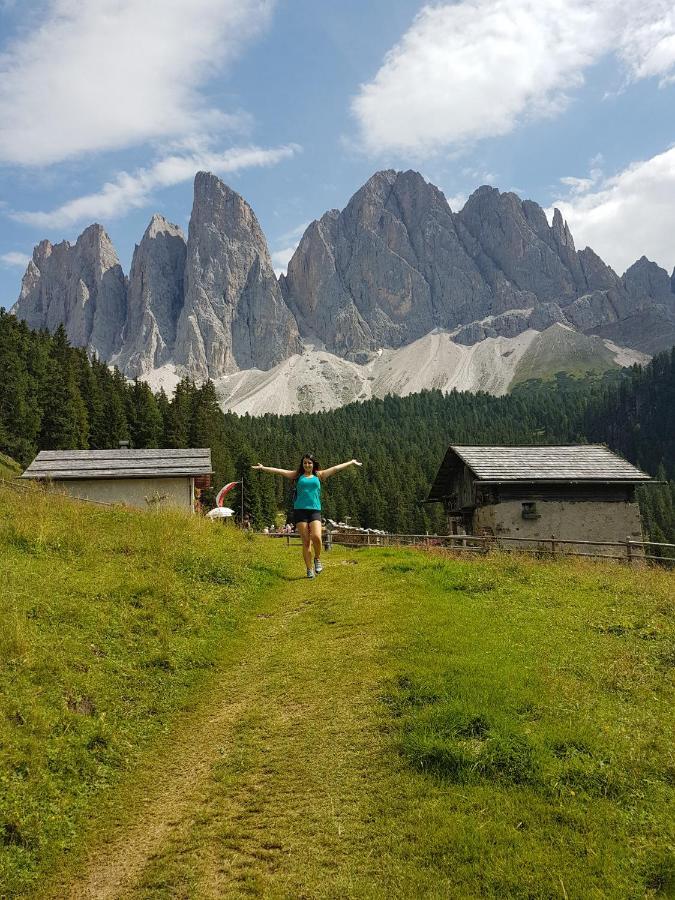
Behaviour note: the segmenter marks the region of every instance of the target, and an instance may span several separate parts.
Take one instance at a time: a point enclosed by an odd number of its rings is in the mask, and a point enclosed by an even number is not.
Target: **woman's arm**
[[[345,469],[353,465],[361,467],[362,463],[353,458],[352,460],[339,464],[326,469],[320,470],[317,474],[322,481],[336,473]]]
[[[293,479],[296,475],[296,470],[286,470],[279,468],[265,466],[259,462],[257,465],[252,465],[250,468],[272,474],[280,475],[288,479]]]

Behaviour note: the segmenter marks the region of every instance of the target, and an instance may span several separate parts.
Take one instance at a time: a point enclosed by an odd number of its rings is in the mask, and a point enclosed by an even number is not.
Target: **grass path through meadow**
[[[671,887],[672,830],[666,813],[672,798],[672,577],[662,572],[636,573],[614,566],[507,559],[457,561],[409,551],[336,551],[327,557],[326,571],[312,583],[302,578],[298,551],[258,539],[252,546],[257,564],[273,581],[249,625],[244,651],[220,676],[168,746],[127,794],[133,813],[92,855],[80,881],[52,885],[54,897],[487,897],[491,896],[582,897],[664,896]]]
[[[345,867],[339,878],[348,886],[350,859],[369,852],[360,842],[366,835],[361,818],[364,787],[376,776],[383,749],[382,737],[372,723],[374,690],[379,672],[377,661],[378,636],[371,607],[365,619],[359,607],[359,578],[365,560],[334,559],[313,583],[299,577],[298,551],[286,552],[272,548],[273,571],[278,574],[264,610],[255,617],[244,657],[222,676],[203,709],[197,712],[145,781],[136,821],[92,855],[85,877],[69,888],[62,883],[53,888],[55,897],[67,890],[72,897],[169,896],[225,896],[269,890],[292,893],[314,878],[319,892],[322,871]]]

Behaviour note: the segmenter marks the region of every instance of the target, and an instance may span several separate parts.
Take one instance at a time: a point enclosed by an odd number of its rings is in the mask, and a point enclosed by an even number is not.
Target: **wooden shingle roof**
[[[83,450],[41,451],[20,477],[28,479],[104,479],[196,476],[212,474],[211,449],[135,449],[122,448],[111,450]]]
[[[448,496],[456,472],[465,464],[474,476],[476,482],[488,484],[511,483],[614,483],[633,484],[651,481],[651,477],[615,454],[603,445],[533,446],[473,446],[451,445],[448,449],[429,493],[429,500],[440,500]]]
[[[602,445],[540,446],[511,446],[495,447],[454,445],[450,448],[461,458],[481,482],[543,481],[604,481],[640,482],[651,480],[649,476]]]

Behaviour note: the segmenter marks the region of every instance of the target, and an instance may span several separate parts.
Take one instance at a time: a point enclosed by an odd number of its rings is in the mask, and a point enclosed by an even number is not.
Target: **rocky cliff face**
[[[309,226],[281,281],[284,297],[295,314],[302,335],[318,337],[330,350],[343,355],[384,346],[399,347],[438,327],[449,328],[493,312],[501,302],[505,308],[518,305],[517,292],[504,283],[498,295],[490,289],[462,239],[454,217],[442,193],[415,172],[384,171],[373,176],[342,212],[331,211]]]
[[[344,210],[331,210],[308,227],[289,265],[287,275],[276,280],[264,236],[251,206],[211,173],[197,173],[187,244],[179,228],[156,214],[135,251],[127,285],[109,236],[96,224],[86,229],[75,245],[39,243],[28,267],[14,312],[34,327],[52,329],[63,323],[70,340],[117,364],[128,377],[146,376],[167,364],[177,377],[216,378],[247,369],[269,370],[304,348],[301,337],[353,362],[367,364],[376,349],[405,347],[439,329],[455,347],[471,347],[489,338],[509,339],[548,331],[568,337],[572,330],[650,354],[675,344],[675,278],[643,256],[621,278],[588,247],[578,253],[567,225],[556,210],[551,226],[539,205],[487,186],[477,189],[460,212],[452,212],[443,194],[415,172],[377,172],[352,198]]]
[[[182,230],[159,215],[154,215],[139,245],[135,247],[128,284],[127,319],[123,330],[121,351],[111,360],[129,377],[138,377],[170,361],[173,357],[177,323],[183,304],[183,285],[185,272],[186,244]]]
[[[37,245],[23,279],[20,296],[12,311],[32,328],[54,331],[62,323],[71,343],[77,346],[85,346],[106,361],[120,348],[123,327],[126,319],[126,287],[125,278],[116,253],[108,235],[100,225],[95,224],[88,227],[80,236],[74,246],[67,241],[54,245],[46,240]]]
[[[486,185],[475,191],[459,214],[452,213],[442,193],[413,172],[378,172],[352,199],[344,211],[331,211],[308,227],[281,281],[284,296],[297,318],[301,333],[319,340],[337,354],[358,360],[360,351],[404,345],[435,328],[449,329],[458,343],[471,344],[489,337],[511,337],[527,329],[543,330],[557,322],[588,334],[598,334],[650,353],[671,345],[675,336],[675,292],[666,272],[643,258],[621,278],[588,247],[577,253],[569,228],[556,209],[550,227],[542,207]]]
[[[184,303],[177,326],[174,361],[198,378],[215,377],[244,368],[268,368],[301,348],[295,321],[284,302],[274,273],[265,238],[253,211],[246,201],[212,174],[203,172],[196,175],[194,201],[189,229],[184,287]]]

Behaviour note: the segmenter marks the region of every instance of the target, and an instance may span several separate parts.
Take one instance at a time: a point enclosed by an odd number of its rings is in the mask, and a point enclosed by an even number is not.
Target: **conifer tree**
[[[87,448],[88,426],[86,408],[77,386],[73,361],[64,328],[61,324],[53,335],[45,377],[41,387],[40,404],[43,412],[39,440],[39,448],[53,450]]]
[[[176,387],[173,399],[170,406],[165,433],[166,447],[179,449],[188,447],[193,404],[193,400],[196,390],[194,383],[189,378],[183,378]]]
[[[131,443],[134,448],[154,448],[160,446],[163,436],[163,420],[154,396],[146,382],[137,380],[127,389],[128,397],[128,417]]]

